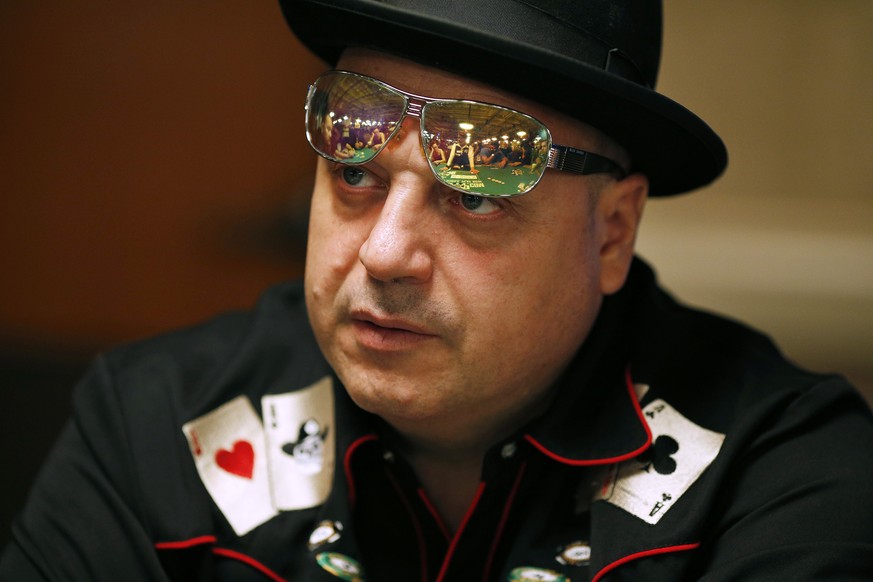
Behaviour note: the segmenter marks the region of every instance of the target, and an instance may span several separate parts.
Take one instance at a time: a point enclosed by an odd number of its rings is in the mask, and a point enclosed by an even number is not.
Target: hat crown
[[[510,0],[502,4],[511,8],[513,4],[524,5],[539,11],[552,18],[554,23],[576,31],[592,45],[580,54],[575,47],[570,51],[583,62],[623,78],[651,88],[655,87],[660,61],[662,37],[662,8],[660,0]],[[549,37],[545,37],[544,48],[559,50],[559,46],[548,47]],[[598,44],[600,50],[594,49]]]
[[[356,11],[389,21],[405,20],[410,26],[417,26],[439,35],[442,24],[470,29],[470,45],[493,45],[523,44],[538,52],[554,54],[556,61],[569,60],[577,64],[585,64],[649,88],[654,88],[660,59],[662,19],[661,0],[330,0],[333,8]],[[390,48],[390,39],[382,39],[383,48]],[[324,55],[329,62],[335,60],[335,55]]]

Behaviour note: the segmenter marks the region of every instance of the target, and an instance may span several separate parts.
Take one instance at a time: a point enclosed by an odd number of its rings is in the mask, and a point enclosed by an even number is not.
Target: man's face
[[[402,432],[428,427],[445,427],[445,431],[509,431],[543,407],[552,384],[588,334],[602,299],[601,247],[606,228],[591,207],[594,178],[549,171],[532,192],[513,199],[485,199],[453,191],[435,180],[420,147],[418,118],[407,118],[400,133],[373,161],[363,166],[345,167],[320,159],[313,193],[305,281],[307,309],[320,347],[358,406],[381,416]],[[436,97],[474,99],[515,108],[541,120],[551,129],[555,142],[583,148],[593,143],[586,127],[547,109],[470,80],[379,53],[349,50],[337,67],[371,76],[412,93]]]

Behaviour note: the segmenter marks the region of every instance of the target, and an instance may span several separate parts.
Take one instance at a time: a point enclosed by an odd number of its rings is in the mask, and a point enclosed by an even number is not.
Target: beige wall
[[[147,3],[43,0],[5,0],[0,6],[0,342],[3,349],[56,349],[87,351],[191,322],[225,308],[249,304],[265,284],[300,273],[300,248],[294,221],[305,198],[312,157],[302,140],[301,101],[305,85],[320,67],[290,37],[273,2],[155,0]],[[873,395],[873,234],[870,229],[873,137],[873,2],[805,0],[708,2],[701,0],[666,0],[665,51],[660,89],[704,117],[723,135],[731,152],[731,164],[724,178],[702,193],[651,204],[640,240],[640,251],[658,265],[664,283],[687,301],[741,317],[772,333],[792,357],[815,368],[844,371]]]
[[[789,356],[813,368],[845,372],[873,399],[873,123],[873,3],[866,0],[809,0],[710,2],[695,0],[665,1],[665,41],[659,90],[683,103],[711,123],[727,143],[731,159],[726,175],[712,186],[691,196],[650,203],[639,243],[640,252],[658,265],[663,282],[687,301],[742,318],[774,336]]]

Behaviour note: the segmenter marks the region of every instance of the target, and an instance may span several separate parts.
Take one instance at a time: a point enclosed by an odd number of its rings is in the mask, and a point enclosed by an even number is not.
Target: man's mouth
[[[386,316],[381,316],[365,311],[357,311],[352,313],[350,319],[358,342],[362,347],[377,351],[402,351],[416,347],[423,343],[439,337],[424,326],[406,319]]]

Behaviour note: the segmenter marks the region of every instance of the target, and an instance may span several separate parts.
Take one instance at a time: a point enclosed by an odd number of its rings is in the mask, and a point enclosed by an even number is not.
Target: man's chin
[[[349,396],[361,409],[381,417],[389,422],[393,419],[407,421],[424,421],[440,415],[441,404],[438,389],[433,387],[439,383],[430,384],[422,381],[422,378],[412,378],[407,375],[376,370],[358,370],[344,372],[337,372]]]

